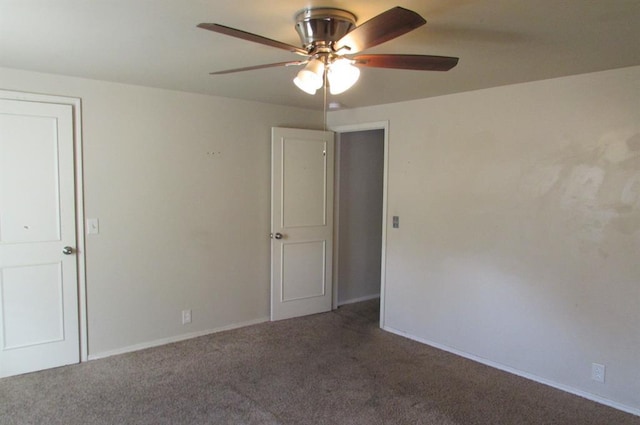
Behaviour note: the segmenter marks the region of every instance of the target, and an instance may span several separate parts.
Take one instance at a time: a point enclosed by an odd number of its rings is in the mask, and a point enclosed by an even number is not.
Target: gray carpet
[[[380,330],[377,326],[378,302],[364,302],[343,307],[334,312],[273,323],[262,324],[114,357],[0,380],[0,423],[5,424],[403,424],[455,425],[480,424],[600,424],[613,425],[640,424],[639,418],[461,358]]]

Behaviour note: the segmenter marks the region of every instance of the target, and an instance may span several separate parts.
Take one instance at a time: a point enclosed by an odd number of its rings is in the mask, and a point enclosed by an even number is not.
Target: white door
[[[272,196],[271,251],[272,255],[271,292],[271,321],[330,311],[332,306],[333,197],[334,149],[334,136],[332,132],[279,128],[272,128]]]
[[[0,377],[9,376],[79,362],[78,274],[75,251],[76,241],[75,223],[73,113],[71,105],[64,105],[0,99]]]

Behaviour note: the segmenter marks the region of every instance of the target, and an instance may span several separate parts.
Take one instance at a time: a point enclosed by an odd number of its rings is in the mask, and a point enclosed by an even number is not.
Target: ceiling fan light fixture
[[[342,93],[349,89],[356,83],[359,78],[360,72],[359,68],[353,65],[353,61],[345,58],[340,58],[331,63],[328,70],[327,77],[329,84],[330,93],[334,95]]]
[[[293,81],[296,86],[301,90],[311,95],[315,95],[317,89],[316,89],[312,87],[307,83],[305,83],[298,75]]]
[[[315,94],[316,90],[322,87],[324,75],[325,66],[323,62],[317,59],[313,59],[301,70],[298,73],[294,80],[294,84],[303,91],[311,95]]]

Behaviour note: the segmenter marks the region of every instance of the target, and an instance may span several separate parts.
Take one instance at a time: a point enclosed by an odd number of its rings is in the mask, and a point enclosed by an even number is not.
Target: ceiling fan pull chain
[[[323,97],[324,127],[324,131],[327,131],[327,72],[325,71],[323,76],[324,80],[323,89]]]

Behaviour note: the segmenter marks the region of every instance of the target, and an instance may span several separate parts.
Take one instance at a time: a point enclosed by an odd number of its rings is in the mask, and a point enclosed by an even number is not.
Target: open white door
[[[271,275],[271,321],[330,311],[332,306],[333,201],[334,145],[334,134],[329,132],[282,128],[272,128],[272,193],[271,252],[272,256]]]
[[[0,99],[0,377],[14,375],[79,362],[80,356],[75,211],[73,115],[72,106],[56,104]]]

